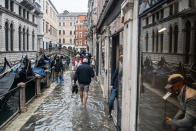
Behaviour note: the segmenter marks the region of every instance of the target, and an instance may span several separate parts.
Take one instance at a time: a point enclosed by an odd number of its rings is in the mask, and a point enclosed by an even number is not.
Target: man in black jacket
[[[91,67],[86,63],[88,63],[88,59],[86,57],[83,61],[83,64],[78,67],[75,73],[74,81],[74,85],[76,85],[76,81],[80,82],[79,83],[80,90],[80,94],[81,102],[84,108],[86,107],[86,104],[88,97],[89,86],[91,82],[91,78],[94,77],[94,72],[92,68],[93,67]],[[84,98],[83,96],[84,93]]]

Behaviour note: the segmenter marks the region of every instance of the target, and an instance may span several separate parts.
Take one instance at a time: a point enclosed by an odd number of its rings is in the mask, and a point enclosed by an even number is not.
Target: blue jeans
[[[112,108],[113,106],[114,101],[117,96],[118,89],[115,89],[113,88],[110,95],[108,105],[109,103],[109,107]]]

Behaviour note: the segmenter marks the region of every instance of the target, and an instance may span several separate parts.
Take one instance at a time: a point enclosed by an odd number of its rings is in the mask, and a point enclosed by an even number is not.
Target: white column
[[[123,79],[122,100],[122,113],[121,130],[126,131],[134,131],[136,126],[136,111],[137,103],[136,105],[137,99],[137,82],[138,72],[137,74],[138,66],[138,17],[138,0],[134,0],[134,2],[131,0],[126,0],[122,5],[122,9],[124,13],[125,17],[124,28],[124,41],[123,62]]]
[[[105,27],[105,33],[106,31],[105,40],[105,66],[104,81],[104,98],[106,99],[108,98],[109,84],[109,79],[110,73],[109,74],[110,65],[110,61],[109,63],[110,59],[110,56],[111,58],[110,53],[110,27]]]

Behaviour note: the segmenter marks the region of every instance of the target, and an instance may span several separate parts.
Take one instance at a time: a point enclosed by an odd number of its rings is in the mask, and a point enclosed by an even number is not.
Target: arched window
[[[154,51],[155,47],[154,49],[155,43],[155,34],[153,29],[152,34],[152,52],[154,52]]]
[[[146,34],[146,52],[148,52],[148,31]]]
[[[188,64],[189,62],[189,57],[190,47],[191,37],[190,39],[191,35],[191,24],[188,20],[185,25],[185,29],[186,27],[185,32],[186,30],[185,39],[185,63]]]
[[[18,40],[19,44],[19,51],[21,51],[21,25],[18,30],[18,36],[19,40],[18,38],[19,42]]]
[[[23,51],[25,51],[25,28],[23,28]]]
[[[5,8],[8,9],[9,9],[9,0],[5,0]]]
[[[14,33],[13,24],[11,22],[10,29],[10,43],[11,51],[13,51],[14,47],[13,48],[14,44]]]
[[[173,30],[171,25],[169,28],[169,53],[172,53],[172,43],[173,39],[172,34],[173,36]]]
[[[27,34],[26,32],[27,38],[27,51],[29,51],[29,30],[27,28]]]
[[[5,24],[5,48],[7,52],[9,49],[9,38],[8,33],[9,35],[8,31],[9,33],[9,26],[7,25],[9,25],[7,21]]]
[[[174,53],[177,53],[178,47],[178,26],[176,25],[174,29]]]
[[[164,34],[162,32],[160,35],[160,50],[162,54],[163,50],[163,46],[164,41],[163,37],[164,39]]]
[[[34,46],[35,42],[34,44],[35,40],[35,35],[33,30],[32,32],[32,49],[34,52],[35,44]]]
[[[158,52],[159,46],[159,34],[157,29],[156,36],[156,52]]]

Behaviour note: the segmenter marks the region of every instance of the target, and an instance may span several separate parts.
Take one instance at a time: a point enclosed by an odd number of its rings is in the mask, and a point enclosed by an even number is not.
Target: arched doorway
[[[190,21],[187,21],[185,25],[185,32],[186,30],[185,35],[185,64],[188,64],[189,62],[189,57],[190,47],[191,37],[190,39],[191,35],[191,25]]]

